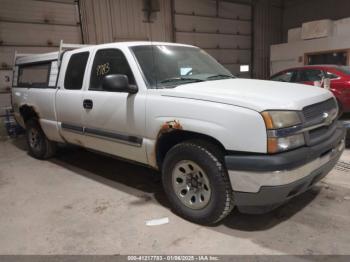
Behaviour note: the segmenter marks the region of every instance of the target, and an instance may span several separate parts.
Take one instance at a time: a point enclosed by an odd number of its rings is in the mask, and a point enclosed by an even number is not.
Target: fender
[[[155,154],[157,141],[160,135],[164,132],[176,129],[204,135],[217,141],[224,146],[225,150],[240,152],[245,152],[266,153],[267,149],[267,139],[265,123],[260,113],[253,110],[241,107],[213,102],[178,98],[168,97],[150,96],[148,100],[149,111],[147,120],[146,135],[146,146],[149,163],[152,167],[156,165]]]

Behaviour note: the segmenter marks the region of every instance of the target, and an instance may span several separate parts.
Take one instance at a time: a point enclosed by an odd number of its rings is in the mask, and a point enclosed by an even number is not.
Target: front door
[[[100,49],[96,51],[93,63],[92,63],[90,80],[88,85],[88,89],[84,92],[83,98],[83,102],[89,105],[84,110],[83,116],[85,136],[84,141],[84,146],[110,154],[140,162],[147,163],[146,152],[143,139],[145,124],[145,93],[139,92],[135,94],[131,94],[123,92],[112,92],[103,90],[102,81],[105,76],[111,74],[122,74],[127,76],[131,85],[136,85],[134,76],[126,58],[124,54],[120,49]]]

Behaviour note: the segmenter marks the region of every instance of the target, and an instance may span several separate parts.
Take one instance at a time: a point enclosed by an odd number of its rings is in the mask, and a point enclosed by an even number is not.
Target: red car
[[[289,82],[300,83],[310,85],[314,85],[316,81],[322,82],[321,81],[326,78],[330,79],[330,89],[338,100],[339,107],[341,112],[345,113],[350,111],[350,67],[345,66],[329,65],[314,65],[310,66],[307,66],[289,69],[278,73],[272,76],[270,80],[276,81]]]

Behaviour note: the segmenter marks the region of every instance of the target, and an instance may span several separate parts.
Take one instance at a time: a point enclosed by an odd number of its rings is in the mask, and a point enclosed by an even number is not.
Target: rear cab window
[[[81,90],[82,88],[85,71],[87,63],[89,56],[89,52],[82,52],[80,53],[76,53],[71,56],[68,64],[64,81],[64,88],[70,90]]]

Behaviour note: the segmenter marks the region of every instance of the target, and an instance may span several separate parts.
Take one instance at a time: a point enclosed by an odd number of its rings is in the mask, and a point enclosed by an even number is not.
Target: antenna
[[[158,78],[157,73],[156,60],[154,48],[153,39],[153,35],[151,23],[153,22],[149,21],[148,23],[149,33],[149,39],[151,43],[151,49],[153,64],[152,71],[151,71],[153,76],[155,77],[155,88],[158,89]]]
[[[152,19],[152,15],[155,11],[156,12],[160,11],[159,2],[156,0],[144,0],[144,5],[143,12],[144,10],[146,17],[146,21],[144,22],[148,23],[149,40],[151,45],[151,49],[153,62],[153,67],[151,72],[154,72],[155,79],[156,89],[158,88],[157,70],[156,63],[156,58],[155,56],[156,54],[154,50],[153,37],[152,27],[151,24],[153,23]]]
[[[155,81],[156,89],[158,89],[158,79],[156,63],[156,59],[155,54],[153,41],[151,24],[149,24],[150,30],[150,36],[151,48],[153,63],[153,67],[152,71],[154,71]]]

